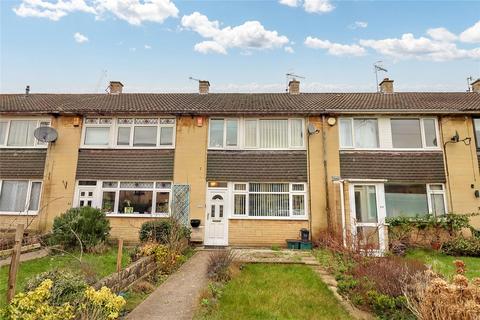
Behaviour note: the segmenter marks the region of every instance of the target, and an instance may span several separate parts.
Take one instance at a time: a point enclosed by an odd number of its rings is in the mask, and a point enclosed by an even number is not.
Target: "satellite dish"
[[[58,134],[56,130],[54,128],[47,126],[37,128],[34,132],[34,135],[37,140],[41,142],[46,142],[46,143],[50,142],[54,142],[58,138]]]
[[[318,133],[318,129],[314,126],[316,125],[310,124],[309,123],[307,130],[308,128],[308,132],[310,135]]]

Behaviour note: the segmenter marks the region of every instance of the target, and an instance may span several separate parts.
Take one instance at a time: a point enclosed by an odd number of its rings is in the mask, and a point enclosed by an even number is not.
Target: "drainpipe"
[[[308,195],[309,226],[309,230],[310,240],[314,239],[313,238],[312,229],[312,203],[311,199],[312,197],[311,178],[310,157],[310,134],[307,133],[307,170],[308,190],[309,190]],[[309,117],[307,117],[307,127],[309,123],[310,122]]]
[[[330,213],[329,198],[328,180],[327,163],[327,158],[326,145],[327,143],[325,127],[326,123],[325,119],[325,115],[322,115],[322,143],[324,174],[325,193],[326,199],[326,203],[325,208],[327,215],[327,225],[330,230],[332,229],[332,225]]]
[[[341,212],[342,232],[342,238],[344,247],[348,246],[347,245],[346,240],[346,216],[345,212],[344,195],[344,180],[342,179],[343,180],[338,180],[333,182],[334,184],[338,184],[340,189],[340,198]]]

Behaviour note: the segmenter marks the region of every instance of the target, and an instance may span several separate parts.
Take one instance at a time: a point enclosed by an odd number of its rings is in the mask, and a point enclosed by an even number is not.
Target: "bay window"
[[[83,143],[84,147],[145,148],[166,148],[173,147],[174,141],[175,119],[171,118],[85,118],[85,125]]]
[[[39,209],[41,190],[41,181],[17,180],[2,180],[0,183],[0,212],[17,213],[36,213]]]
[[[443,184],[385,184],[385,197],[387,217],[396,217],[401,216],[408,217],[412,217],[424,215],[430,213],[438,216],[446,213],[445,193]]]
[[[300,149],[304,148],[304,120],[300,118],[284,119],[243,119],[229,118],[223,119],[211,118],[209,128],[209,148],[214,149],[233,148],[237,148],[241,147],[249,149]]]
[[[239,217],[262,218],[285,218],[306,217],[306,185],[303,183],[235,183],[233,187],[233,216]]]
[[[45,126],[50,126],[50,121],[45,119],[12,119],[8,120],[3,118],[0,122],[0,146],[11,147],[16,148],[20,147],[25,147],[29,148],[34,147],[46,147],[48,143],[41,142],[37,140],[34,136],[34,132],[38,127]]]

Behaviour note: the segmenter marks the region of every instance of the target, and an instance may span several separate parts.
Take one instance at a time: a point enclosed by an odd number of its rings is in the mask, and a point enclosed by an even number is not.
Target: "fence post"
[[[16,284],[16,280],[19,266],[21,251],[23,236],[24,228],[24,224],[18,224],[16,230],[14,247],[13,248],[10,265],[9,272],[7,294],[7,303],[8,305],[15,296]]]
[[[118,239],[118,244],[117,261],[117,272],[120,272],[122,268],[122,263],[123,245],[123,239]]]

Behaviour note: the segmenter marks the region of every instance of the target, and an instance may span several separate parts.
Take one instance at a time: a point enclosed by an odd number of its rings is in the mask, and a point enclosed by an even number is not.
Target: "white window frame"
[[[264,118],[243,118],[221,117],[211,117],[209,120],[209,125],[211,120],[224,120],[223,129],[223,147],[210,147],[210,124],[208,130],[208,150],[227,150],[231,149],[236,150],[240,149],[245,150],[306,150],[306,134],[305,119],[300,117],[286,118],[278,118],[274,117]],[[288,126],[287,139],[288,147],[284,148],[260,148],[260,135],[259,122],[263,120],[288,120]],[[237,146],[226,146],[226,137],[227,121],[235,119],[238,121],[237,142]],[[256,121],[256,147],[247,147],[245,144],[245,121]],[[291,136],[292,126],[292,120],[302,120],[302,146],[292,146]]]
[[[340,125],[338,125],[339,135],[339,146],[340,150],[352,150],[375,151],[383,151],[387,150],[392,151],[424,151],[441,150],[441,143],[439,131],[438,117],[406,116],[391,116],[387,117],[379,116],[353,116],[351,117],[340,117],[339,120],[347,120],[351,121],[352,135],[351,137],[352,141],[352,146],[346,146],[342,145],[342,133],[340,129]],[[420,127],[422,148],[393,148],[393,137],[391,127],[391,119],[416,119],[420,120]],[[379,145],[378,148],[361,148],[355,147],[355,130],[353,120],[356,119],[377,119],[378,141]],[[435,131],[437,142],[437,146],[427,146],[426,143],[424,120],[434,120],[435,126]],[[380,125],[382,121],[386,122]]]
[[[41,209],[43,188],[43,181],[39,179],[30,179],[32,180],[24,179],[3,179],[1,180],[0,181],[0,194],[1,194],[3,186],[3,182],[4,180],[13,181],[26,181],[28,182],[26,198],[26,202],[24,206],[25,209],[22,211],[14,211],[16,212],[8,211],[0,211],[0,215],[19,215],[36,216]],[[29,210],[29,209],[31,198],[32,183],[39,182],[40,184],[40,192],[39,197],[38,210]]]
[[[33,146],[11,146],[7,145],[10,132],[10,129],[12,121],[37,121],[36,128],[39,128],[42,122],[47,122],[50,124],[47,126],[51,126],[51,119],[47,118],[30,117],[20,118],[10,118],[0,118],[0,122],[7,122],[7,128],[6,128],[4,141],[0,141],[0,148],[11,149],[44,149],[48,148],[48,143],[40,143],[34,136],[34,142]]]
[[[308,187],[307,183],[303,182],[251,182],[254,183],[280,183],[289,184],[289,216],[285,217],[257,216],[249,216],[249,196],[251,192],[249,191],[250,183],[248,182],[232,182],[228,184],[231,211],[229,215],[230,219],[265,220],[307,220],[309,216],[308,197]],[[305,206],[303,215],[293,215],[293,195],[304,195],[304,202]],[[235,215],[234,212],[235,207],[234,196],[237,194],[245,195],[245,215]],[[303,191],[294,191],[292,186],[295,184],[300,184],[304,186]],[[245,190],[235,190],[235,184],[242,184],[246,185]],[[261,192],[262,194],[265,193],[278,194],[278,192]]]
[[[427,196],[428,209],[430,214],[435,214],[433,211],[433,206],[432,202],[431,195],[437,194],[438,195],[442,195],[443,197],[444,206],[446,215],[449,212],[447,204],[446,194],[445,185],[442,183],[429,183],[431,184],[426,184]],[[430,186],[435,185],[442,186],[442,190],[432,190]]]
[[[75,207],[79,206],[80,199],[79,195],[81,191],[93,191],[93,197],[92,206],[102,211],[103,192],[115,192],[115,197],[114,212],[105,213],[107,217],[166,217],[170,216],[172,207],[172,199],[173,181],[163,180],[154,180],[156,181],[148,180],[120,180],[116,179],[104,180],[83,179],[76,181],[76,190],[74,198],[74,203]],[[118,213],[119,205],[119,195],[121,190],[128,191],[149,191],[153,192],[152,197],[152,211],[155,211],[157,192],[169,192],[169,208],[168,213],[161,213],[153,212],[149,214],[131,213]],[[120,184],[121,182],[144,183],[153,183],[153,188],[122,188]],[[96,181],[96,186],[85,186],[79,185],[79,181]],[[117,182],[117,187],[109,188],[111,187],[103,187],[103,182]],[[170,188],[163,188],[157,187],[157,183],[170,183]]]
[[[176,125],[177,123],[176,118],[167,116],[163,117],[135,116],[115,117],[91,116],[83,118],[83,124],[80,148],[89,149],[175,149],[176,135]],[[150,127],[157,127],[156,146],[133,146],[134,132],[135,127]],[[109,134],[108,145],[93,145],[85,144],[86,127],[98,127],[102,128],[109,127]],[[122,127],[130,127],[130,132],[129,145],[117,145],[118,135],[118,128]],[[165,127],[173,128],[172,137],[172,145],[161,145],[160,142],[161,128]],[[86,124],[86,119],[112,119],[112,124]],[[135,119],[157,119],[157,124],[135,124]],[[132,124],[119,124],[117,119],[132,119]],[[173,124],[161,124],[160,122],[165,119],[174,120]]]

